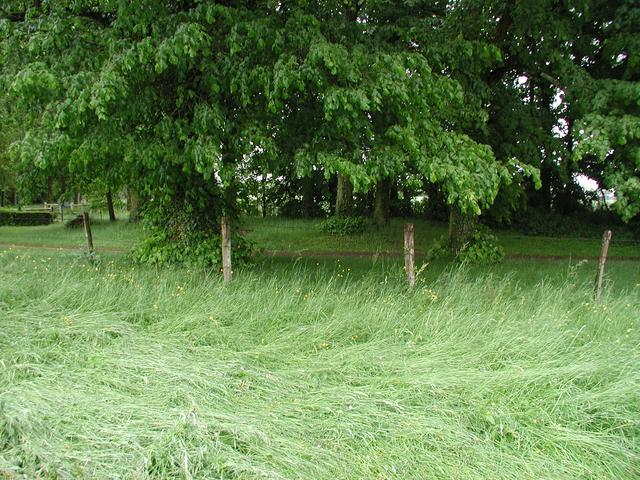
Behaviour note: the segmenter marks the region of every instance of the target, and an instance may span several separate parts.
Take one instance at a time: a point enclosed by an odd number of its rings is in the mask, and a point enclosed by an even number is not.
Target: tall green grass
[[[393,267],[354,277],[348,266],[316,270],[299,265],[237,273],[233,285],[223,285],[216,273],[138,268],[118,260],[89,264],[81,256],[0,252],[0,471],[8,478],[143,478],[301,479],[548,478],[631,479],[640,476],[640,329],[640,286],[631,284],[607,293],[601,306],[591,303],[591,285],[581,281],[580,266],[566,271],[561,281],[524,284],[509,275],[471,275],[463,270],[446,270],[435,279],[427,268],[414,292],[405,288],[400,269]]]

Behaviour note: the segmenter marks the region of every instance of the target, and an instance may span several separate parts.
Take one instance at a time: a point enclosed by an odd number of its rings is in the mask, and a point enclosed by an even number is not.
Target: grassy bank
[[[639,325],[640,295],[635,266],[620,264],[602,305],[591,304],[591,265],[552,267],[555,274],[544,281],[498,269],[482,273],[426,269],[416,290],[407,293],[397,264],[380,262],[365,269],[363,263],[270,261],[251,272],[238,272],[234,284],[225,287],[217,276],[183,270],[158,270],[133,267],[116,257],[91,266],[81,255],[5,251],[0,253],[0,463],[6,478],[23,473],[29,478],[276,478],[288,479],[417,478],[638,478],[640,409]]]

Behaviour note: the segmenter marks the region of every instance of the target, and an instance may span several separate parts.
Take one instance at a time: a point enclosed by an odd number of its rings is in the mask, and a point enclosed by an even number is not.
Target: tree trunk
[[[60,192],[56,202],[62,204],[67,198],[67,180],[65,176],[63,176],[59,178],[60,185],[59,186],[59,190]]]
[[[348,178],[339,173],[337,175],[337,187],[335,207],[335,216],[339,218],[347,217],[351,215],[353,210],[353,187]]]
[[[113,201],[113,197],[111,189],[109,189],[106,196],[107,198],[107,202],[109,217],[110,222],[115,222],[116,218]]]
[[[265,218],[267,214],[267,179],[266,174],[263,174],[263,177],[261,182],[262,186],[262,207],[261,205],[262,213],[262,217]]]
[[[607,212],[610,212],[610,210],[604,191],[600,186],[597,191],[599,192],[602,200],[602,204],[604,208]]]
[[[53,204],[53,180],[54,180],[52,176],[47,177],[47,203],[51,204],[52,202]]]
[[[411,201],[412,197],[411,192],[407,187],[402,190],[403,197],[402,202],[402,207],[403,215],[409,217],[413,216],[413,207]]]
[[[428,218],[441,221],[447,221],[449,215],[448,211],[449,209],[444,196],[436,184],[425,179],[423,186],[424,192],[426,196],[424,208],[424,213],[427,219]]]
[[[306,218],[310,218],[313,216],[314,204],[314,180],[313,176],[302,178],[303,183],[302,188],[302,204],[303,216]]]
[[[567,116],[566,120],[567,124],[567,138],[566,142],[567,148],[567,154],[562,160],[565,168],[564,173],[565,178],[562,187],[558,193],[557,198],[557,206],[559,211],[565,215],[569,215],[575,212],[577,204],[576,203],[574,188],[573,171],[573,152],[574,148],[573,135],[573,128],[574,122],[572,116]]]
[[[449,220],[449,231],[448,236],[449,250],[454,254],[458,254],[469,242],[475,230],[477,217],[473,214],[469,213],[463,213],[458,206],[452,205],[450,207]]]
[[[552,189],[551,187],[553,174],[551,170],[552,167],[549,165],[550,155],[545,152],[545,157],[540,168],[541,188],[538,195],[539,201],[538,205],[546,211],[550,211],[552,208]]]
[[[353,186],[349,179],[338,172],[337,177],[337,187],[335,207],[335,217],[339,218],[350,217],[353,213]],[[343,16],[347,24],[356,24],[359,14],[360,4],[357,2],[352,2],[347,1],[342,2]],[[347,32],[352,28],[349,26]]]
[[[5,205],[5,192],[6,191],[2,190],[0,192],[0,207],[4,207]]]
[[[240,182],[236,173],[231,173],[223,183],[221,194],[222,198],[222,204],[217,203],[210,205],[211,213],[215,212],[220,214],[229,221],[232,221],[239,216],[238,202],[237,201]],[[235,164],[238,154],[231,149],[223,153],[221,158],[223,169],[227,169],[230,172],[235,172]],[[265,170],[262,174],[262,186],[266,187],[268,176]],[[263,202],[265,202],[265,192],[263,189]],[[263,215],[265,214],[266,208],[263,208]]]
[[[553,146],[549,145],[543,145],[544,149],[544,153],[543,162],[541,166],[541,174],[543,201],[544,208],[550,211],[554,208],[555,192],[561,184],[558,180],[558,176],[557,167],[552,155]],[[553,99],[553,90],[551,85],[547,82],[540,82],[538,86],[540,91],[540,107],[543,111],[542,124],[547,131],[551,131],[555,122],[554,115],[551,110]]]
[[[385,225],[389,222],[390,199],[390,190],[391,184],[390,179],[386,178],[377,182],[376,186],[375,195],[374,218],[376,225],[381,226]]]
[[[138,222],[140,219],[140,202],[138,194],[133,188],[127,186],[127,208],[129,212],[129,222]]]

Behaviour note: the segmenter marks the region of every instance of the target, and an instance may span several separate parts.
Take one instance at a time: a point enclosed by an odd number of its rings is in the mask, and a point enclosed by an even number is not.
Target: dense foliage
[[[345,236],[365,233],[364,232],[368,224],[367,220],[361,217],[344,217],[346,218],[329,217],[320,224],[320,230],[323,232],[338,236]]]
[[[454,261],[464,264],[474,264],[489,265],[499,263],[505,258],[505,250],[499,243],[497,237],[492,233],[485,226],[481,225],[475,229],[472,233],[455,253]],[[427,253],[428,260],[433,260],[450,257],[452,252],[448,246],[449,241],[447,237],[442,237],[431,247]]]
[[[132,253],[132,257],[135,261],[153,264],[183,264],[208,268],[221,265],[221,240],[219,228],[217,224],[209,222],[207,217],[199,217],[186,207],[172,211],[163,211],[163,207],[152,203],[147,206],[144,226],[150,233]],[[245,265],[250,263],[253,246],[250,242],[237,235],[233,238],[232,251],[232,260],[235,265]]]
[[[639,34],[640,8],[628,1],[517,2],[513,0],[386,2],[378,0],[316,2],[117,0],[4,1],[0,3],[0,122],[11,126],[0,136],[0,155],[10,160],[0,170],[0,180],[11,189],[17,178],[54,196],[53,189],[108,192],[125,188],[143,200],[205,220],[206,230],[221,214],[234,215],[241,209],[268,210],[267,193],[281,201],[283,211],[323,214],[327,208],[318,206],[333,194],[340,203],[339,213],[352,211],[353,193],[373,209],[377,223],[385,222],[398,199],[404,199],[397,212],[411,211],[411,198],[421,194],[474,217],[489,210],[492,218],[508,223],[529,205],[566,214],[586,206],[575,176],[583,173],[616,192],[615,208],[626,222],[640,213]],[[158,217],[150,223],[161,226],[166,218]]]

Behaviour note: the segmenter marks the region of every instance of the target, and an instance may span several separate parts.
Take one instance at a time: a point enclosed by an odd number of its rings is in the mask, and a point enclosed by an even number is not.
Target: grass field
[[[631,479],[640,477],[640,264],[636,261],[609,262],[603,303],[597,305],[591,300],[595,261],[510,259],[497,266],[454,268],[438,261],[422,268],[415,291],[406,290],[401,259],[379,257],[259,258],[253,269],[237,271],[232,285],[223,285],[218,272],[132,266],[120,250],[133,246],[143,233],[136,224],[95,222],[93,235],[101,252],[93,263],[82,252],[83,232],[61,227],[0,227],[0,360],[0,478],[369,479],[475,478],[480,479]],[[316,223],[252,220],[243,225],[259,247],[285,250],[306,241],[310,251],[382,251],[395,245],[402,221],[366,238],[340,239],[319,236]],[[417,222],[418,249],[443,232],[443,225]],[[529,237],[517,243],[520,252],[549,253],[549,244]],[[62,246],[64,250],[7,247],[11,244]]]
[[[290,220],[279,218],[261,218],[251,217],[242,219],[239,224],[247,238],[260,248],[272,251],[289,252],[298,252],[302,254],[325,253],[334,253],[338,256],[347,252],[402,254],[403,219],[395,219],[385,228],[379,229],[372,227],[364,234],[345,237],[334,236],[320,232],[320,220]],[[510,231],[497,231],[498,238],[508,255],[540,256],[545,255],[571,257],[594,257],[600,254],[600,238],[556,238],[521,235]],[[48,226],[32,227],[0,227],[0,245],[32,245],[82,249],[85,244],[83,229],[66,229],[60,222]],[[140,226],[121,220],[112,224],[96,215],[93,224],[94,243],[98,250],[120,249],[125,250],[132,248],[144,235]],[[416,249],[418,253],[426,253],[436,240],[447,233],[446,223],[416,219],[411,219],[415,223]],[[614,239],[609,252],[610,257],[640,257],[640,244],[627,243],[629,239],[622,233],[622,242],[617,242],[619,235],[614,231]]]
[[[381,252],[402,253],[403,224],[407,221],[414,223],[416,251],[424,253],[428,251],[436,240],[447,234],[447,223],[418,219],[392,219],[389,225],[380,229],[372,226],[364,234],[345,237],[338,237],[323,233],[320,229],[320,221],[314,220],[272,218],[268,217],[264,219],[254,217],[243,219],[243,225],[247,232],[247,237],[255,242],[258,246],[271,250],[309,252]],[[494,231],[508,255],[541,255],[587,257],[599,255],[601,238],[569,238],[526,236],[513,231]],[[627,233],[622,231],[620,236],[614,229],[614,238],[610,251],[611,257],[640,257],[640,243],[628,243]]]
[[[21,226],[0,226],[0,244],[9,245],[13,244],[83,249],[86,245],[83,228],[67,228],[60,222],[49,225],[25,227]],[[92,231],[97,248],[108,248],[128,249],[135,245],[142,237],[142,231],[140,225],[123,220],[111,223],[107,220],[93,219],[92,224]]]
[[[105,254],[93,265],[78,253],[6,249],[0,254],[0,469],[6,478],[144,478],[299,479],[548,478],[631,479],[640,476],[640,281],[636,262],[612,263],[604,303],[595,306],[591,300],[592,263],[512,261],[481,272],[430,266],[422,273],[415,291],[407,292],[398,261],[265,259],[252,271],[238,271],[233,285],[223,286],[218,275],[181,269],[161,270],[130,266],[122,256]]]

